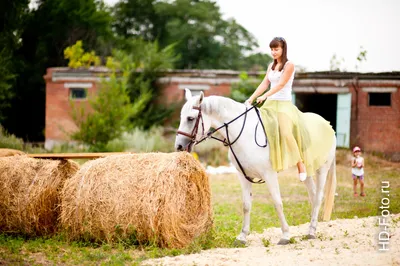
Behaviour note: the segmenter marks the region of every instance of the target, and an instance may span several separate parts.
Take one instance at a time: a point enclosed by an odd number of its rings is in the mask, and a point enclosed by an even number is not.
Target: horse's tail
[[[333,209],[335,196],[336,188],[336,155],[335,155],[332,161],[330,168],[328,172],[327,178],[325,186],[325,201],[324,206],[323,221],[329,221],[331,218],[331,214]]]

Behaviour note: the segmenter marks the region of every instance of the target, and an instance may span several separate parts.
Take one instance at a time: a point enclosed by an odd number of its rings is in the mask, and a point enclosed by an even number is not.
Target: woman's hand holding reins
[[[263,95],[257,98],[257,101],[256,99],[257,104],[259,104],[265,101],[267,98],[266,94]]]

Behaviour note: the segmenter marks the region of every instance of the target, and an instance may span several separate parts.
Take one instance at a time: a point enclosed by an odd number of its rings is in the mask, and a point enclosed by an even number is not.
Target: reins
[[[261,118],[258,110],[255,105],[248,109],[246,106],[246,111],[241,114],[235,118],[219,127],[207,133],[206,136],[197,141],[195,140],[197,133],[200,119],[202,120],[203,134],[204,136],[204,125],[201,111],[201,107],[193,107],[193,109],[200,110],[194,127],[191,134],[186,133],[181,131],[177,131],[177,134],[181,134],[190,138],[192,142],[188,146],[192,143],[196,143],[194,144],[197,145],[209,138],[211,138],[221,142],[226,146],[230,146],[229,147],[240,169],[244,176],[249,182],[257,184],[266,183],[261,179],[255,182],[255,178],[249,177],[246,173],[244,169],[232,147],[232,146],[239,138],[243,132],[246,122],[247,118],[247,114],[250,110],[254,109],[256,112],[259,120],[255,128],[255,132],[254,136],[256,144],[260,147],[266,148],[268,142],[266,132]],[[242,127],[238,135],[233,142],[230,141],[229,132],[229,125],[234,122],[238,119],[243,116],[244,114],[244,119]],[[265,145],[260,145],[257,140],[257,131],[259,123],[261,123],[264,132],[265,138]],[[225,128],[227,138],[223,139],[223,140],[213,136],[212,135],[216,132],[223,128]]]

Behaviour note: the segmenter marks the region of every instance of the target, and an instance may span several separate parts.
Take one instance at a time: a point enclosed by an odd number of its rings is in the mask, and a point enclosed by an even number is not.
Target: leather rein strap
[[[267,147],[267,137],[266,132],[258,110],[255,105],[248,109],[246,106],[246,111],[237,117],[227,123],[225,123],[221,126],[213,130],[208,132],[206,136],[202,138],[198,141],[196,141],[196,137],[198,130],[199,122],[201,119],[202,123],[203,137],[204,135],[204,125],[201,110],[201,106],[192,108],[199,111],[194,127],[191,134],[185,133],[187,132],[177,131],[177,134],[181,134],[191,139],[191,141],[188,145],[188,148],[193,142],[196,145],[202,142],[208,138],[212,138],[223,143],[225,146],[229,146],[230,149],[242,173],[247,180],[252,183],[259,184],[266,182],[261,179],[255,181],[255,178],[250,177],[246,174],[244,169],[232,147],[233,144],[238,140],[242,133],[244,129],[246,122],[248,112],[253,109],[256,111],[259,121],[256,126],[255,131],[255,136],[254,134],[256,144],[260,147]],[[244,121],[241,130],[239,134],[235,139],[235,140],[231,142],[229,136],[229,125],[238,119],[244,115]],[[264,132],[265,138],[265,145],[259,145],[257,139],[256,134],[259,123],[261,123]],[[211,135],[225,127],[226,133],[227,138],[222,140]]]

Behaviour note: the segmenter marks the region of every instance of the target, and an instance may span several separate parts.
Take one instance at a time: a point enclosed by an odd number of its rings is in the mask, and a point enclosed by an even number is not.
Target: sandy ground
[[[308,224],[290,227],[291,233],[296,242],[285,246],[276,245],[280,238],[281,234],[280,228],[268,228],[261,234],[249,234],[248,239],[248,245],[244,248],[215,249],[203,251],[197,254],[183,255],[150,260],[145,261],[142,265],[267,265],[347,265],[400,265],[400,214],[389,216],[390,223],[388,229],[391,238],[386,242],[390,245],[384,245],[389,251],[379,251],[383,246],[378,244],[378,237],[381,232],[381,238],[387,237],[383,226],[378,226],[378,217],[333,220],[329,222],[322,222],[318,223],[317,239],[311,240],[302,240],[302,236],[307,232]],[[262,240],[270,240],[271,244],[265,247]]]

